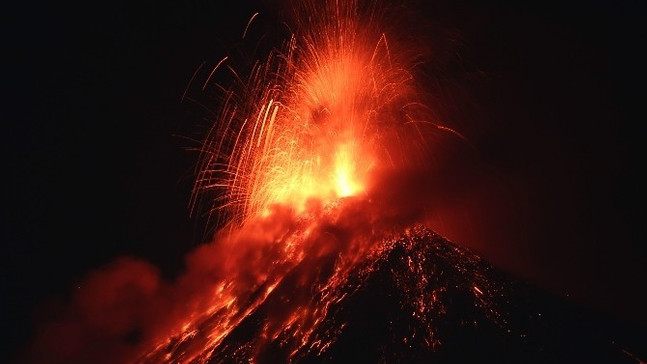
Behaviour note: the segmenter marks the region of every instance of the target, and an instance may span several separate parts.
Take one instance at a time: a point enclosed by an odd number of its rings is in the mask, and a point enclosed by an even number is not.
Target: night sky
[[[1,286],[2,347],[12,354],[31,337],[33,324],[50,313],[87,273],[125,254],[154,263],[169,279],[181,272],[184,254],[206,239],[202,220],[189,217],[188,205],[197,153],[190,151],[208,124],[208,113],[197,101],[180,101],[191,75],[204,60],[210,68],[224,56],[254,44],[242,44],[240,36],[252,13],[261,13],[250,36],[276,46],[277,2],[243,1],[235,8],[220,1],[195,0],[165,5],[157,1],[117,1],[103,4],[39,2],[16,4],[2,10],[2,47],[3,197]],[[514,274],[610,319],[636,326],[647,324],[643,295],[647,282],[647,250],[645,243],[643,161],[645,112],[642,104],[644,63],[639,55],[645,42],[642,26],[646,14],[640,1],[474,1],[407,5],[419,9],[421,28],[438,51],[424,68],[434,100],[431,105],[443,121],[463,133],[472,145],[467,153],[478,170],[490,186],[477,192],[451,193],[444,203],[456,206],[451,214],[467,216],[440,232]],[[188,95],[215,111],[218,98],[192,90]]]

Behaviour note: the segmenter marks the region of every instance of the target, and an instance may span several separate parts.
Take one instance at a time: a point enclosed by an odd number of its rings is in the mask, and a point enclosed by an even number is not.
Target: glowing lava
[[[411,127],[420,107],[411,96],[415,93],[410,71],[412,63],[405,55],[393,55],[376,8],[366,14],[360,12],[355,1],[328,1],[321,5],[307,4],[296,10],[297,16],[305,21],[297,23],[295,32],[281,50],[272,53],[265,63],[256,63],[246,81],[240,81],[227,95],[219,117],[205,141],[194,195],[212,196],[213,211],[228,208],[234,220],[241,223],[256,216],[266,216],[272,205],[289,206],[298,212],[304,211],[309,200],[316,199],[325,203],[364,192],[373,169],[393,162],[392,144],[400,142],[397,129]]]

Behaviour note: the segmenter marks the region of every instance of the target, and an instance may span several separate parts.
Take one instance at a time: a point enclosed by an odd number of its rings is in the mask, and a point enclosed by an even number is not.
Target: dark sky
[[[204,60],[211,66],[239,44],[239,35],[253,12],[261,11],[256,37],[272,31],[276,9],[266,3],[246,1],[234,9],[217,1],[197,0],[166,4],[156,1],[116,1],[103,4],[42,2],[16,4],[2,11],[2,107],[3,137],[2,304],[0,321],[5,325],[3,344],[11,352],[30,336],[32,322],[60,300],[86,273],[124,254],[152,261],[169,278],[181,269],[183,255],[202,240],[201,224],[189,218],[187,208],[196,154],[184,150],[196,144],[175,135],[198,137],[206,124],[200,118],[206,115],[197,104],[179,100],[193,72]],[[555,293],[570,295],[575,301],[616,319],[647,323],[641,303],[647,281],[642,167],[644,110],[641,106],[643,64],[639,55],[645,42],[641,23],[646,15],[640,1],[467,1],[437,2],[420,7],[420,16],[434,26],[420,27],[439,42],[439,58],[426,69],[437,93],[437,113],[471,140],[480,163],[506,189],[505,198],[487,197],[470,213],[487,213],[484,203],[492,203],[493,218],[473,227],[485,238],[453,231],[454,235],[495,263]],[[505,225],[505,215],[520,212],[510,227]],[[482,226],[496,220],[489,230]]]

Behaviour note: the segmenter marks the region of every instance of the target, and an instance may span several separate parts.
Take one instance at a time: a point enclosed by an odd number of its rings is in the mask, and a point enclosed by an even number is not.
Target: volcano
[[[520,282],[420,224],[431,219],[447,203],[437,195],[453,195],[457,184],[471,193],[482,189],[477,171],[463,165],[461,149],[471,146],[469,139],[445,123],[432,108],[434,96],[428,92],[421,62],[430,51],[417,39],[407,11],[396,17],[398,6],[378,3],[366,5],[356,0],[290,3],[288,34],[281,45],[239,69],[235,57],[223,56],[208,72],[203,61],[188,84],[184,98],[197,74],[208,73],[200,91],[213,90],[221,97],[218,108],[209,113],[206,135],[197,140],[199,153],[189,209],[213,234],[185,257],[185,271],[167,282],[153,265],[130,258],[121,259],[91,274],[75,291],[72,306],[43,330],[36,343],[39,362],[235,363],[316,362],[465,362],[469,361],[520,362],[631,362],[638,359],[624,347],[603,333],[576,308]],[[234,79],[227,83],[211,77],[222,71]],[[251,17],[241,38],[252,25],[257,13]]]
[[[139,362],[183,362],[187,360],[186,353],[207,348],[189,361],[207,363],[274,362],[319,363],[371,362],[438,363],[481,361],[506,363],[581,362],[635,363],[640,360],[583,321],[583,313],[557,298],[549,296],[501,271],[468,250],[456,245],[425,227],[418,225],[383,241],[363,260],[344,273],[336,267],[337,254],[324,254],[315,259],[305,259],[291,269],[262,300],[269,285],[263,284],[249,297],[247,314],[214,348],[206,345],[220,313],[207,317],[191,333],[169,339],[168,344],[140,358]],[[310,307],[316,307],[309,316],[302,313]]]

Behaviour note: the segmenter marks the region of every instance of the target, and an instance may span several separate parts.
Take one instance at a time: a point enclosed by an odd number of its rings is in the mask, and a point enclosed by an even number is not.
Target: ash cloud
[[[89,274],[74,292],[67,305],[51,318],[38,326],[36,336],[23,358],[26,362],[43,363],[111,363],[137,360],[144,353],[152,349],[154,344],[178,333],[184,323],[191,320],[191,314],[201,314],[207,310],[213,293],[225,277],[237,280],[240,287],[253,286],[258,277],[254,272],[263,271],[277,253],[278,246],[273,243],[293,227],[295,220],[293,215],[288,211],[277,208],[270,217],[250,224],[247,228],[230,235],[221,234],[212,243],[203,245],[186,255],[186,272],[172,282],[164,281],[155,267],[149,263],[129,257],[121,258]]]

